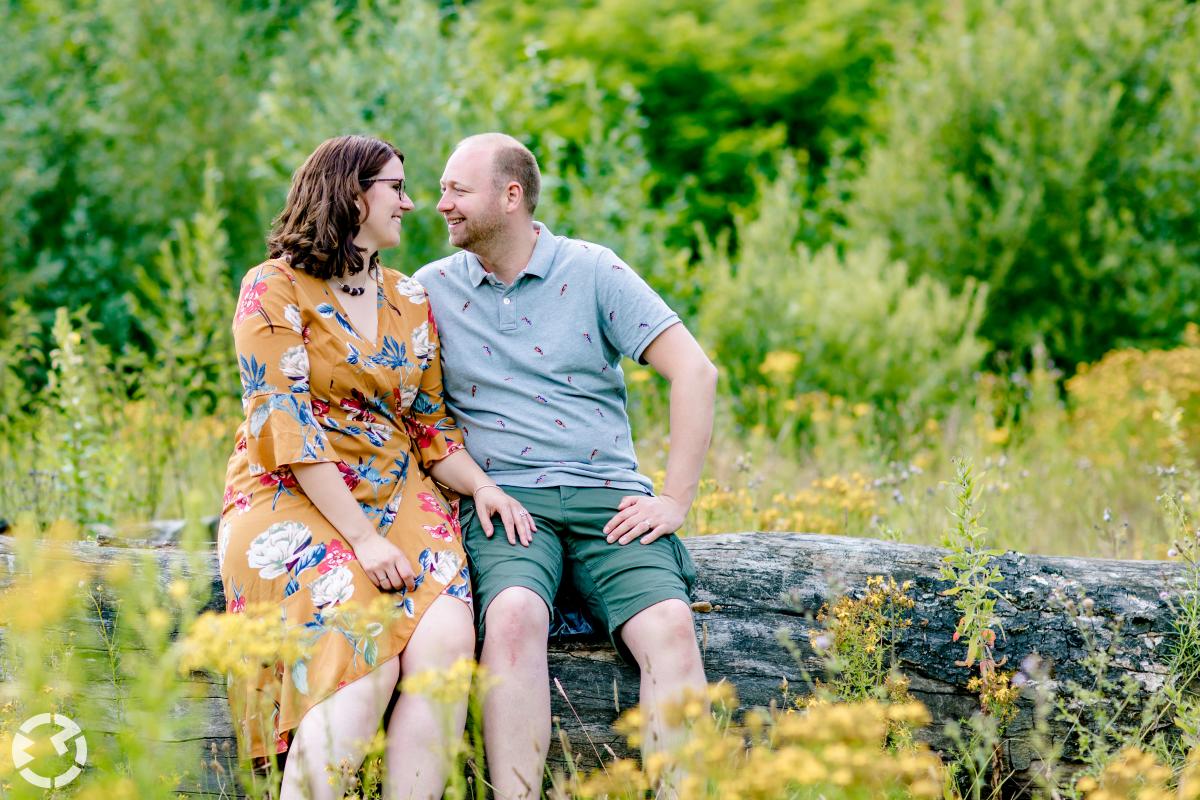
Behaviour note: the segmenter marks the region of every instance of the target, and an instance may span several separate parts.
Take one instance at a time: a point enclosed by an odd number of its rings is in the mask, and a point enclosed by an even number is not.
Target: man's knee
[[[691,608],[681,600],[671,599],[654,604],[635,615],[623,626],[622,635],[631,652],[644,670],[657,661],[669,661],[673,663],[695,659],[699,654]]]
[[[549,628],[549,612],[545,602],[537,593],[524,587],[509,587],[497,595],[488,606],[485,619],[485,649],[497,648],[513,654],[539,650],[544,654],[546,648]]]

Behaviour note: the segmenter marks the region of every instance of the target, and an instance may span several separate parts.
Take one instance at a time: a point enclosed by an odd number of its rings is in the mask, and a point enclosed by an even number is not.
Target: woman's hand
[[[410,562],[399,548],[384,537],[375,534],[352,543],[355,556],[371,581],[384,591],[398,591],[402,586],[412,592],[415,588],[415,574]]]
[[[491,519],[492,515],[499,514],[509,543],[515,545],[518,541],[527,548],[536,529],[536,523],[523,505],[494,484],[487,484],[476,489],[473,495],[476,513],[486,536],[490,538],[495,531]]]

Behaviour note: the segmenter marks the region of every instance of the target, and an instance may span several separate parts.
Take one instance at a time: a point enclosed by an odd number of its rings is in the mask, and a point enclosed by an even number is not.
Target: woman
[[[281,797],[341,797],[344,787],[330,783],[327,765],[359,765],[401,676],[447,666],[474,653],[470,587],[455,506],[444,499],[434,480],[457,493],[472,494],[484,520],[495,514],[525,543],[535,529],[525,510],[490,481],[463,449],[458,432],[443,407],[437,330],[421,285],[378,263],[378,250],[398,245],[402,218],[415,207],[405,192],[403,155],[391,145],[369,137],[345,136],[322,143],[294,175],[288,198],[268,240],[270,259],[251,270],[243,280],[234,325],[245,415],[229,465],[219,540],[219,557],[229,612],[264,602],[278,604],[289,629],[301,631],[311,653],[297,663],[267,668],[253,681],[233,684],[228,692],[242,741],[253,758],[288,750]],[[445,783],[446,729],[436,708],[421,696],[401,695],[387,721],[387,797],[440,797]],[[386,623],[355,624],[347,609],[375,605],[386,595]],[[462,731],[466,699],[451,710],[454,731]]]

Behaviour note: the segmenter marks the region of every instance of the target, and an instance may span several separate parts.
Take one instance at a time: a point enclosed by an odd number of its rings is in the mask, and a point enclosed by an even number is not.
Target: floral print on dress
[[[437,330],[420,283],[385,268],[378,289],[377,345],[360,337],[329,284],[276,259],[253,269],[243,281],[233,319],[245,418],[233,440],[218,538],[218,557],[229,613],[241,613],[251,604],[276,603],[281,625],[300,632],[312,655],[293,664],[265,665],[255,677],[231,681],[228,692],[246,756],[260,757],[287,749],[292,732],[309,708],[402,651],[427,607],[442,594],[471,603],[470,584],[454,506],[444,500],[427,470],[431,464],[462,448],[456,426],[447,415],[443,399]],[[337,475],[378,533],[400,548],[418,570],[415,589],[384,593],[365,575],[352,547],[307,498],[291,467],[322,462],[334,463]],[[359,609],[385,594],[398,613],[389,624],[353,620]],[[276,704],[273,723],[264,737],[254,709],[267,696]]]
[[[422,285],[414,279],[403,275],[396,283],[397,292],[403,297],[407,298],[410,303],[418,305],[426,303],[426,292]]]
[[[307,547],[312,538],[311,532],[307,526],[302,523],[291,521],[284,521],[273,525],[253,540],[247,553],[247,563],[253,569],[259,570],[259,576],[266,581],[283,575],[289,571],[289,563],[295,561],[300,551]]]

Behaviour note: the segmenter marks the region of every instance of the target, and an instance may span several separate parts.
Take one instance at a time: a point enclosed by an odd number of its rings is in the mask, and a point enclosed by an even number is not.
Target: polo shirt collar
[[[540,278],[544,278],[554,261],[556,248],[552,233],[545,224],[535,221],[532,223],[539,231],[535,247],[528,264],[522,274]],[[483,267],[478,257],[473,253],[464,251],[466,255],[468,277],[473,287],[479,287],[486,279],[488,273]]]
[[[528,264],[524,271],[525,275],[544,278],[553,262],[556,254],[556,248],[552,232],[542,223],[535,221],[534,225],[539,231],[535,247]]]

